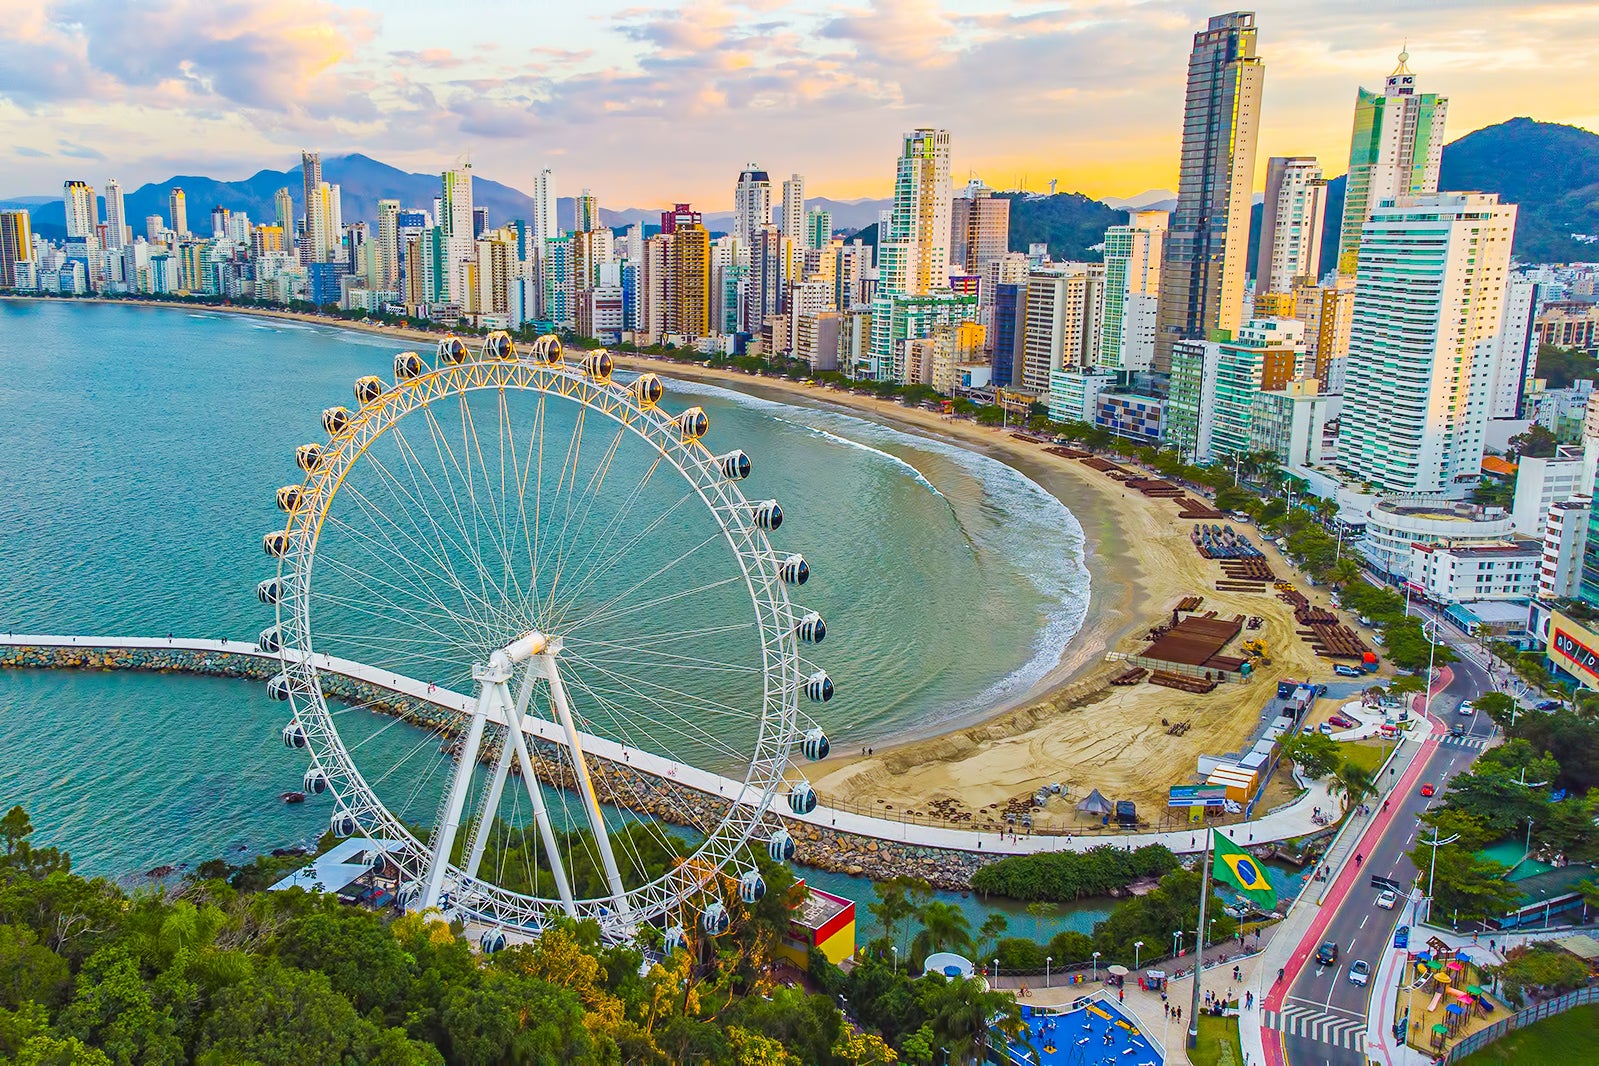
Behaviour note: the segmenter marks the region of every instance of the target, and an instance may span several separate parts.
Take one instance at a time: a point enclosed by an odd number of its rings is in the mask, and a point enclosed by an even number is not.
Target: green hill
[[[1031,243],[1046,243],[1054,260],[1100,259],[1102,253],[1096,248],[1104,241],[1104,232],[1110,226],[1127,222],[1127,212],[1113,210],[1103,203],[1078,193],[1060,193],[1050,196],[1022,193],[999,193],[1011,201],[1009,249],[1025,253]]]

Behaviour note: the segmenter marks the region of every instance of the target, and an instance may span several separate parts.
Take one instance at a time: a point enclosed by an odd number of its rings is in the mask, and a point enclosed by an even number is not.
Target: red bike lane
[[[1345,860],[1308,931],[1296,947],[1285,967],[1284,978],[1274,983],[1264,1000],[1264,1011],[1280,1012],[1288,991],[1320,942],[1325,931],[1350,891],[1360,879],[1360,866]],[[1436,729],[1440,724],[1436,718],[1427,717],[1434,730],[1410,763],[1391,795],[1406,795],[1421,777],[1425,763],[1437,746]],[[1380,840],[1399,811],[1398,806],[1377,815],[1362,834],[1355,847],[1356,854],[1364,854],[1372,849],[1368,845]],[[1286,1060],[1283,1033],[1263,1027],[1262,1040],[1267,1066],[1284,1066]],[[1447,666],[1439,669],[1432,691],[1434,697],[1447,686],[1454,676]],[[1419,716],[1422,712],[1423,696],[1418,694],[1414,706]]]

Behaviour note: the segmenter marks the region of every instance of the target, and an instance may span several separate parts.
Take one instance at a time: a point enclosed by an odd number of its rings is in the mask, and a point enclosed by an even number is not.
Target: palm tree
[[[1342,557],[1337,560],[1328,572],[1328,579],[1336,586],[1343,587],[1360,580],[1360,570],[1358,565],[1352,558]]]
[[[1026,908],[1027,912],[1034,919],[1034,931],[1035,939],[1041,939],[1041,926],[1042,920],[1053,915],[1057,909],[1056,904],[1046,901],[1036,901],[1028,904]]]
[[[1364,767],[1352,762],[1346,761],[1335,771],[1334,780],[1330,787],[1331,791],[1344,794],[1346,809],[1356,805],[1367,796],[1376,792],[1370,771]]]
[[[997,946],[998,939],[1005,933],[1008,927],[1008,919],[1004,913],[996,911],[990,913],[985,919],[978,931],[979,948],[986,950],[989,945]]]
[[[919,909],[918,918],[923,928],[914,938],[911,945],[911,956],[918,964],[929,955],[943,950],[969,950],[971,945],[969,921],[964,912],[954,905],[934,900]]]

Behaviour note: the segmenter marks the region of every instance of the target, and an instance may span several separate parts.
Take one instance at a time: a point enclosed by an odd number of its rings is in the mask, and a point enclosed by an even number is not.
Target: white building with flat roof
[[[1434,601],[1447,604],[1471,601],[1530,598],[1537,589],[1541,546],[1533,541],[1506,541],[1494,544],[1463,545],[1443,544],[1415,544],[1412,549],[1410,583]]]
[[[1425,196],[1403,196],[1375,207],[1362,232],[1338,449],[1338,464],[1351,476],[1392,494],[1464,496],[1479,480],[1517,209],[1500,203],[1496,194],[1443,193]]]

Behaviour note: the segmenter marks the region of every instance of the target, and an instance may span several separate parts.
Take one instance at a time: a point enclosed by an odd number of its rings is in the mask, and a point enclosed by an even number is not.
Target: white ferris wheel
[[[814,811],[817,795],[792,762],[826,757],[830,741],[800,707],[832,698],[833,682],[800,653],[826,635],[822,618],[789,600],[810,574],[802,556],[775,549],[767,538],[784,520],[777,500],[747,500],[740,486],[753,467],[743,451],[710,452],[704,409],[663,410],[661,381],[651,373],[620,383],[604,350],[567,362],[558,339],[545,336],[521,354],[507,333],[492,333],[476,352],[454,336],[441,341],[431,367],[414,351],[396,356],[392,385],[370,376],[355,382],[356,408],[323,411],[326,440],[296,449],[303,482],[277,490],[286,525],[262,538],[279,571],[257,588],[277,617],[259,642],[282,662],[268,695],[292,708],[283,743],[310,756],[304,792],[332,797],[334,834],[391,840],[407,906],[438,908],[491,929],[535,932],[556,915],[596,919],[609,937],[627,939],[648,923],[677,938],[691,921],[713,936],[728,927],[727,894],[752,902],[765,892],[751,849],[785,861],[795,850],[780,815]],[[386,690],[411,693],[407,719],[373,717],[339,680],[352,673]]]

